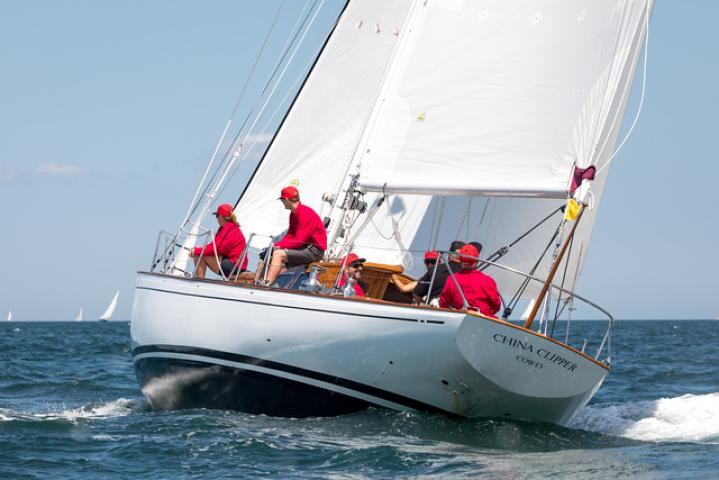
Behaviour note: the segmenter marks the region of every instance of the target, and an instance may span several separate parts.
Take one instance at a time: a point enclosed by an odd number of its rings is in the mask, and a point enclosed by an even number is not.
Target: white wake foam
[[[719,392],[701,395],[685,395],[673,398],[664,398],[656,400],[632,402],[617,405],[586,407],[572,423],[571,427],[644,441],[665,442],[670,441],[708,443],[719,443]]]
[[[104,418],[125,416],[142,410],[142,406],[132,399],[120,398],[119,399],[100,405],[95,404],[85,405],[77,408],[55,411],[34,413],[28,412],[19,412],[9,409],[0,409],[0,421],[25,420],[67,420],[71,422],[75,422],[79,419],[88,418]]]

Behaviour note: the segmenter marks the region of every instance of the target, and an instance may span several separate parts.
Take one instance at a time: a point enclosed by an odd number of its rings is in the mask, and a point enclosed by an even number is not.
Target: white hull
[[[139,272],[134,299],[131,329],[134,365],[144,395],[155,410],[198,407],[231,409],[281,416],[326,416],[353,412],[373,405],[400,410],[415,409],[466,417],[494,417],[568,423],[591,398],[609,371],[607,367],[560,343],[514,325],[460,312],[241,286]]]

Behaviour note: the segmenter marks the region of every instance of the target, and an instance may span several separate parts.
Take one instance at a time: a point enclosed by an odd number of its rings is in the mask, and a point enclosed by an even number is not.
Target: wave
[[[0,421],[34,421],[57,420],[65,420],[74,423],[81,419],[95,419],[119,417],[126,416],[135,413],[143,412],[147,410],[147,406],[145,402],[124,398],[121,398],[107,403],[99,404],[90,404],[71,409],[67,409],[58,411],[42,412],[20,412],[9,409],[0,408]]]
[[[684,395],[672,398],[662,398],[657,400],[629,402],[624,404],[587,406],[572,423],[570,427],[643,441],[658,442],[688,442],[714,444],[719,443],[719,392],[700,395]]]

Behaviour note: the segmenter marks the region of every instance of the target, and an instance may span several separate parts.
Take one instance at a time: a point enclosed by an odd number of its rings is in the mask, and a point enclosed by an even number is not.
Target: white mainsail
[[[9,310],[6,318],[7,321],[11,321],[12,319],[12,312],[13,311]]]
[[[82,306],[80,310],[78,313],[75,318],[75,321],[82,321],[83,319],[83,310]]]
[[[350,2],[283,125],[237,207],[245,233],[277,233],[286,225],[288,212],[275,200],[281,188],[296,179],[304,202],[325,217],[331,207],[320,200],[323,192],[339,193],[348,183],[347,173],[357,173],[364,188],[396,192],[355,241],[355,250],[375,262],[403,264],[409,270],[413,263],[402,250],[445,249],[453,239],[481,241],[484,256],[512,242],[563,203],[573,166],[603,165],[612,157],[652,5],[651,0],[580,0],[512,1],[372,1]],[[594,210],[585,214],[576,235],[570,261],[557,274],[572,286],[580,269],[608,170],[603,170],[593,182]],[[526,273],[533,268],[557,225],[556,219],[541,226],[516,245],[501,260]],[[523,279],[493,268],[492,274],[506,293],[515,289]],[[550,253],[535,267],[535,276],[545,277],[552,260]],[[535,296],[538,284],[526,290],[525,297]],[[333,230],[343,221],[334,218]],[[368,193],[368,204],[376,197]],[[267,244],[264,238],[253,245]]]
[[[117,291],[109,305],[105,311],[99,318],[101,320],[109,320],[112,316],[116,308],[118,300],[119,295],[119,291]]]
[[[429,1],[419,9],[408,34],[408,46],[393,63],[392,80],[377,103],[372,130],[363,150],[361,184],[367,188],[389,192],[463,195],[535,196],[565,198],[572,165],[602,164],[613,152],[608,138],[620,124],[617,114],[629,89],[627,72],[633,69],[647,20],[648,1],[629,0],[614,2],[592,0],[507,2],[498,0],[455,2]]]

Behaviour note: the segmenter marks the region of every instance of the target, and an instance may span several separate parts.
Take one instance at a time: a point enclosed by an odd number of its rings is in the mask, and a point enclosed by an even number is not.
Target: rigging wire
[[[322,0],[320,5],[315,11],[313,16],[293,50],[293,51],[268,95],[254,119],[252,124],[249,128],[243,139],[243,143],[247,140],[262,117],[266,109],[274,95],[282,80],[304,40],[309,32],[312,25],[316,19],[323,5],[325,0]],[[217,181],[214,187],[218,192],[222,190],[228,175],[237,161],[240,152],[236,152],[223,170],[223,174]],[[237,139],[242,132],[238,132]]]
[[[433,201],[433,209],[432,220],[430,226],[430,231],[429,229],[430,234],[428,237],[427,250],[432,250],[436,249],[436,245],[432,243],[433,241],[433,233],[435,230],[435,226],[437,217],[438,205],[438,201]]]
[[[298,76],[294,83],[292,84],[265,123],[261,131],[267,130],[271,124],[280,112],[283,106],[298,85],[302,80],[302,76]],[[258,143],[253,143],[248,151],[243,151],[244,154],[244,158],[240,159],[225,183],[220,188],[217,195],[221,194],[230,183],[234,176],[239,170],[239,166],[246,160],[247,160],[254,150]],[[310,66],[306,65],[305,70]]]
[[[295,31],[295,34],[289,37],[282,49],[283,53],[276,63],[268,80],[262,90],[262,95],[264,95],[267,89],[274,78],[280,66],[286,58],[290,46],[296,41],[297,37],[302,30],[303,26],[307,20],[309,14],[315,7],[318,0],[314,0],[312,5],[306,14],[304,13],[310,0],[306,0],[305,4],[295,24],[290,31]],[[300,18],[302,18],[302,22],[300,24]]]
[[[205,188],[205,192],[207,191],[221,172],[229,168],[232,164],[231,159],[238,157],[245,143],[252,133],[252,130],[245,135],[244,141],[239,143],[237,150],[234,146],[238,145],[238,141],[248,123],[253,116],[256,110],[262,95],[258,95],[257,100],[248,113],[234,138],[228,145],[227,149],[224,154],[222,162],[219,164],[212,177],[207,183]],[[311,9],[305,13],[310,0],[306,1],[298,19],[290,31],[292,32],[300,26],[296,33],[289,35],[283,47],[280,51],[280,57],[285,58],[297,35],[302,29],[302,25],[304,25],[312,10]],[[267,87],[274,77],[274,71],[268,82],[263,88],[263,94]],[[270,96],[266,101],[268,102],[271,98]],[[276,61],[276,65],[280,64]]]
[[[438,205],[438,218],[436,226],[436,230],[434,232],[434,238],[432,242],[433,248],[436,250],[439,239],[439,234],[444,216],[444,212],[446,204],[446,197],[442,196],[439,200]]]
[[[200,191],[215,160],[239,106],[244,96],[249,83],[252,78],[271,36],[274,31],[277,21],[287,0],[283,0],[278,9],[274,17],[271,25],[265,37],[261,48],[254,61],[250,71],[246,78],[240,93],[236,101],[222,133],[218,141],[193,198],[190,203],[190,207],[181,224],[183,227],[195,212],[199,203],[198,198],[207,193],[207,189],[214,179],[214,175],[207,184],[201,195]]]
[[[552,324],[550,336],[554,337],[554,334],[556,323],[560,315],[563,313],[564,307],[560,309],[561,299],[562,301],[563,290],[559,290],[556,302],[555,312]],[[564,290],[565,283],[574,241],[575,236],[571,236],[570,242],[564,264],[564,270],[560,287]],[[566,306],[566,304],[569,299],[563,304]]]
[[[304,15],[301,22],[298,20],[292,30],[299,27],[286,43],[281,58],[276,64],[275,68],[267,83],[263,89],[263,94],[272,82],[275,82],[272,90],[265,100],[251,127],[244,135],[242,142],[239,142],[242,148],[255,130],[255,127],[262,117],[265,109],[272,99],[275,92],[303,41],[322,6],[315,10],[315,14],[309,24],[305,25],[317,3],[317,0],[315,0],[310,8],[305,12],[306,7],[309,1],[305,3],[302,12]],[[274,112],[270,115],[270,119],[263,126],[260,132],[265,131],[269,126],[279,110],[303,77],[303,75],[299,75],[288,91],[279,103]],[[258,142],[254,142],[245,154],[243,159],[237,162],[233,161],[228,164],[225,171],[228,172],[237,163],[235,168],[227,180],[220,188],[222,192],[236,172],[241,162],[247,159],[254,150]],[[275,80],[277,68],[281,65],[300,32],[304,32],[301,39],[297,43],[279,78]],[[243,134],[244,130],[244,126],[238,132],[231,145],[235,145]],[[227,155],[229,156],[231,149],[228,149]],[[262,98],[261,94],[258,98]]]
[[[500,248],[488,257],[487,258],[488,261],[494,261],[500,258],[509,252],[510,249],[549,219],[558,212],[563,210],[566,206],[562,205],[556,209],[546,216],[535,225],[511,243],[510,244]],[[486,264],[481,267],[477,270],[482,271],[491,265],[490,264]]]
[[[640,116],[642,110],[646,92],[647,74],[647,64],[649,40],[649,14],[653,0],[648,5],[645,23],[646,29],[643,64],[642,85],[640,100],[635,117],[627,133],[622,141],[608,160],[601,167],[597,169],[597,175],[603,172],[611,163],[628,140],[636,125]],[[600,155],[606,145],[606,139],[605,144],[600,151]]]
[[[513,296],[509,303],[505,303],[506,308],[503,313],[503,317],[504,319],[508,318],[526,289],[530,282],[530,278],[525,278],[517,291]],[[528,275],[533,276],[553,243],[559,234],[564,223],[563,219],[553,234],[544,250],[535,264],[530,271]]]

